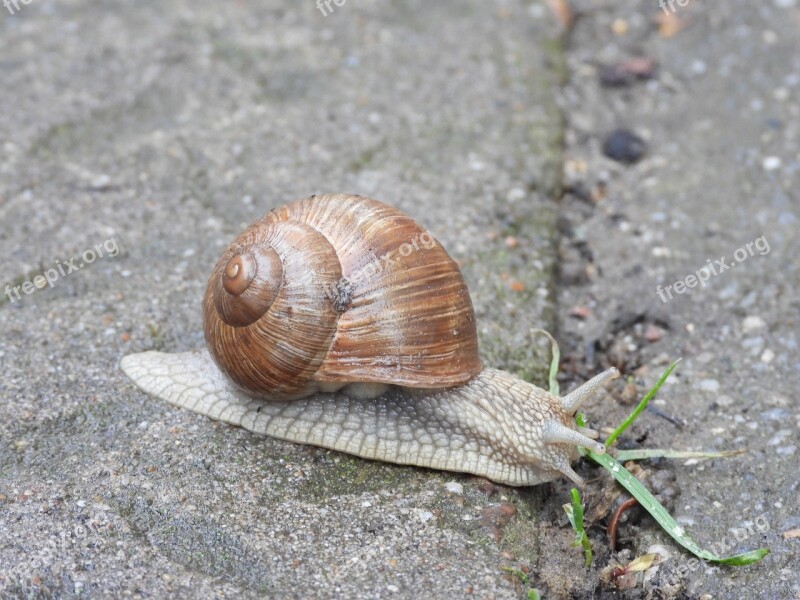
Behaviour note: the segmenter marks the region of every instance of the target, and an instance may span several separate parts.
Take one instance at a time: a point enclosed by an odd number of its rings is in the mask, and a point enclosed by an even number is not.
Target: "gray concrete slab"
[[[798,160],[800,8],[795,2],[670,3],[672,23],[657,25],[666,14],[653,2],[611,2],[575,2],[576,24],[567,52],[570,80],[564,91],[567,120],[565,178],[573,193],[565,197],[562,276],[559,301],[562,337],[570,364],[590,372],[605,363],[617,363],[641,390],[652,384],[670,359],[684,358],[654,407],[681,422],[680,428],[653,413],[645,413],[624,442],[649,447],[726,450],[746,447],[747,454],[731,459],[650,464],[649,468],[672,473],[680,493],[673,508],[680,524],[706,547],[724,548],[730,554],[765,546],[772,552],[762,563],[744,568],[713,569],[677,551],[650,582],[627,592],[632,597],[676,597],[729,599],[749,597],[800,598],[798,539],[782,535],[799,527],[800,420],[798,342]],[[658,77],[621,88],[602,87],[598,80],[600,67],[639,56],[655,58],[659,62]],[[648,154],[636,165],[626,166],[601,156],[603,137],[617,126],[631,129],[648,141]],[[624,557],[641,556],[653,543],[675,546],[648,518],[622,528]],[[617,423],[631,408],[609,399],[601,408],[604,423]],[[710,258],[717,274],[697,274]],[[715,264],[723,256],[728,269]]]
[[[201,345],[200,302],[210,268],[223,248],[243,226],[282,202],[325,191],[355,192],[393,203],[425,223],[462,265],[473,293],[485,362],[542,380],[541,352],[529,333],[530,327],[553,327],[556,199],[560,178],[562,129],[554,92],[563,67],[548,13],[524,2],[406,3],[352,0],[323,16],[312,3],[172,1],[138,3],[35,0],[1,16],[0,110],[0,285],[15,288],[54,268],[53,286],[3,298],[0,308],[0,438],[0,593],[12,597],[405,597],[516,597],[525,590],[500,565],[530,566],[547,541],[536,532],[545,489],[484,493],[472,477],[384,465],[260,437],[170,407],[139,392],[117,369],[121,355],[146,349],[181,351]],[[491,527],[501,500],[516,505],[517,515],[503,533]],[[551,543],[571,554],[568,531]],[[446,491],[447,481],[459,482],[464,492]]]

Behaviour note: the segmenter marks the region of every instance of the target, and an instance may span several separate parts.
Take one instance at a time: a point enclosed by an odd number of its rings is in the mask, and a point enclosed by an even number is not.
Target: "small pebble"
[[[714,379],[704,379],[699,381],[697,385],[698,389],[715,393],[719,390],[720,386],[719,382]]]
[[[770,171],[777,170],[782,166],[782,162],[780,157],[774,156],[765,157],[762,161],[762,166],[765,170]]]
[[[716,398],[716,402],[719,406],[726,407],[730,406],[735,402],[730,396],[726,395],[721,395]]]
[[[450,481],[444,484],[446,489],[449,493],[460,495],[463,495],[463,487],[460,483],[453,481]]]
[[[655,257],[669,257],[673,254],[669,248],[660,246],[656,246],[651,249],[651,254]]]
[[[478,485],[478,489],[482,492],[490,496],[494,494],[498,491],[498,487],[495,484],[488,480],[482,480]]]
[[[742,323],[742,329],[745,334],[751,333],[765,327],[766,325],[765,321],[759,316],[755,315],[752,315],[745,318]]]
[[[432,512],[428,511],[419,511],[418,515],[420,519],[423,523],[433,519],[434,516]]]
[[[756,356],[760,355],[763,349],[764,344],[764,340],[761,336],[757,336],[752,338],[748,338],[742,341],[742,347],[749,352],[750,356]]]
[[[767,443],[766,445],[775,446],[780,444],[793,433],[791,429],[782,429],[775,434]]]
[[[623,19],[619,18],[613,21],[611,26],[612,32],[616,35],[620,36],[626,34],[629,29],[629,25],[627,21]]]
[[[481,511],[480,523],[482,527],[488,530],[492,538],[497,542],[501,537],[501,531],[504,526],[508,524],[517,511],[516,506],[509,502],[504,501],[496,505],[485,506]]]
[[[647,550],[648,554],[652,553],[657,554],[659,558],[655,562],[654,564],[660,564],[667,561],[672,557],[672,553],[665,545],[659,544],[652,544]]]
[[[569,314],[571,316],[583,320],[587,318],[591,315],[591,310],[584,306],[575,306],[570,309]]]
[[[89,186],[90,190],[97,191],[104,191],[108,189],[111,185],[111,181],[110,177],[106,174],[101,174],[92,178]]]
[[[617,129],[609,134],[606,138],[603,144],[603,153],[608,157],[616,161],[626,164],[632,164],[638,162],[645,154],[647,147],[646,142],[638,135],[626,129]]]
[[[780,408],[774,408],[760,413],[761,418],[768,421],[782,421],[789,417],[790,415],[788,411],[784,409]]]
[[[635,383],[629,382],[624,387],[620,394],[619,399],[621,403],[627,405],[635,403],[638,397],[638,391],[637,387]]]
[[[664,330],[652,324],[648,324],[644,332],[644,336],[647,341],[651,343],[656,342],[662,339],[664,332]]]
[[[701,60],[697,59],[692,61],[691,68],[692,72],[698,75],[701,75],[705,73],[707,69],[706,63]]]
[[[625,590],[634,588],[637,584],[637,574],[632,572],[633,573],[625,573],[621,574],[614,578],[614,582],[618,590]]]
[[[768,348],[761,354],[760,360],[765,363],[768,364],[775,358],[775,352]]]
[[[604,65],[599,68],[598,75],[601,84],[608,87],[618,87],[630,85],[637,80],[646,80],[653,77],[656,69],[657,64],[654,59],[645,57],[634,57],[622,62],[612,65]]]

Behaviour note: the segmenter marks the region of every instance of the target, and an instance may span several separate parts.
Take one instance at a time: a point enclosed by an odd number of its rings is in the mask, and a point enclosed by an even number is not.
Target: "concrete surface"
[[[34,1],[0,17],[3,81],[0,91],[0,221],[0,281],[13,289],[54,267],[53,284],[0,304],[0,396],[5,417],[0,425],[0,594],[12,597],[342,597],[517,597],[522,586],[499,568],[517,561],[501,554],[513,543],[493,540],[503,495],[518,506],[517,546],[540,547],[533,530],[546,490],[501,491],[490,497],[469,477],[372,463],[331,452],[258,437],[172,408],[141,393],[117,369],[121,355],[148,348],[181,351],[201,345],[200,302],[208,274],[222,249],[244,225],[282,202],[324,191],[351,191],[393,203],[422,221],[461,263],[474,295],[485,362],[541,378],[543,362],[529,328],[554,326],[553,281],[561,128],[554,92],[563,64],[547,13],[520,3],[347,2],[325,17],[309,2],[64,2]],[[80,269],[84,253],[99,244],[105,255]],[[461,494],[446,490],[448,480],[463,486]],[[520,560],[529,565],[537,553],[526,551]],[[557,544],[571,554],[567,533]],[[74,273],[64,263],[76,256]]]
[[[574,0],[574,27],[562,48],[549,5],[518,1],[444,3],[349,0],[324,17],[311,3],[107,2],[33,0],[13,15],[0,9],[0,106],[0,286],[21,286],[43,273],[55,281],[18,299],[0,298],[0,597],[83,597],[524,598],[533,585],[547,598],[799,598],[799,540],[782,534],[799,528],[798,276],[797,208],[800,6],[791,0],[675,5],[674,21],[657,24],[658,2]],[[609,552],[605,524],[616,488],[600,470],[581,462],[595,563],[587,570],[563,516],[568,481],[517,491],[462,475],[386,465],[260,437],[172,408],[139,392],[117,369],[121,355],[150,348],[178,352],[201,345],[200,301],[212,263],[241,227],[282,202],[322,191],[356,192],[396,204],[430,228],[462,266],[476,306],[484,361],[543,383],[542,350],[529,328],[553,329],[563,346],[562,386],[568,388],[611,363],[632,378],[586,409],[594,426],[614,427],[672,358],[684,357],[673,379],[619,444],[630,447],[725,450],[746,447],[749,453],[720,461],[644,461],[642,476],[702,546],[730,544],[729,553],[767,546],[772,552],[762,563],[743,568],[696,566],[637,508],[623,516],[618,552]],[[655,57],[660,65],[653,79],[613,89],[598,84],[599,69],[634,56]],[[756,251],[732,268],[662,303],[658,290],[694,274],[710,259],[731,258],[749,243]],[[604,135],[622,126],[645,138],[649,150],[640,162],[625,166],[602,156]],[[671,554],[665,563],[618,591],[602,571],[654,549]],[[62,277],[71,256],[76,268],[90,249],[105,256]],[[528,586],[501,567],[528,571]],[[763,236],[770,248],[762,255],[753,243]]]
[[[560,337],[570,366],[589,373],[611,362],[633,377],[640,393],[652,384],[671,359],[684,358],[654,407],[680,422],[680,427],[653,413],[644,413],[623,444],[691,450],[748,448],[747,455],[722,460],[651,462],[650,468],[672,473],[679,493],[673,510],[678,520],[704,547],[725,544],[730,554],[766,546],[772,551],[760,564],[737,568],[693,564],[683,578],[676,575],[690,557],[677,552],[652,581],[653,586],[674,579],[683,581],[678,597],[726,599],[751,598],[788,599],[800,597],[800,540],[782,535],[800,527],[800,421],[798,344],[800,256],[797,186],[800,163],[800,3],[775,1],[673,4],[684,28],[671,35],[669,24],[654,22],[663,12],[655,2],[573,2],[576,18],[567,53],[570,79],[563,92],[566,118],[565,185],[571,191],[562,202],[561,279],[559,287]],[[598,81],[599,68],[644,55],[659,61],[657,77],[622,88],[603,88]],[[648,141],[648,153],[639,163],[627,167],[601,156],[603,136],[617,127],[629,128]],[[656,542],[675,547],[646,517],[635,526],[622,525],[622,546],[638,557]],[[702,286],[698,281],[670,299],[665,288],[707,266],[708,258],[719,272]],[[629,410],[618,395],[592,411],[610,424],[619,422]],[[723,271],[715,262],[723,256],[731,267]],[[576,308],[590,311],[586,319],[575,318]]]

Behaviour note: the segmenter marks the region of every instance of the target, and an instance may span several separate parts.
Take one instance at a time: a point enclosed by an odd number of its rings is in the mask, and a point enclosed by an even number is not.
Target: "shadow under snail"
[[[603,453],[596,431],[576,426],[573,416],[581,404],[619,372],[610,368],[561,398],[506,372],[480,365],[475,319],[470,296],[457,264],[425,229],[394,207],[362,196],[340,195],[314,196],[276,208],[241,233],[222,254],[211,274],[203,301],[205,350],[173,354],[152,351],[124,356],[120,368],[143,390],[176,405],[251,431],[290,441],[324,447],[375,460],[476,474],[512,486],[536,485],[565,475],[579,485],[583,482],[569,464],[578,457],[577,446]]]

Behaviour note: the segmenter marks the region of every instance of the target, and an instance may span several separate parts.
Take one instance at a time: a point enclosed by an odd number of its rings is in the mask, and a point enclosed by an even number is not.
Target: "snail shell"
[[[212,271],[203,303],[205,340],[217,364],[239,387],[263,399],[284,400],[302,397],[321,389],[330,390],[350,382],[381,383],[423,388],[445,387],[463,384],[481,371],[474,313],[469,293],[458,266],[435,239],[415,221],[389,205],[360,196],[324,195],[297,201],[273,211],[246,229],[225,251]]]

